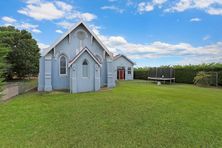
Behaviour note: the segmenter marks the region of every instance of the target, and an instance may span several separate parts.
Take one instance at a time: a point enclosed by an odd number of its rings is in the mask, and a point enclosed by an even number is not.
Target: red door
[[[118,72],[118,79],[120,80],[124,80],[125,78],[125,70],[123,69],[119,69]]]

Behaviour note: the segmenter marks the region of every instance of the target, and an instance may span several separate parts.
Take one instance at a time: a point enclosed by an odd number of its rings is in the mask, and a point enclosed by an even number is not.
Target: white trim
[[[101,64],[103,61],[103,59],[99,54],[95,54],[95,57],[98,58],[100,59],[98,59]]]
[[[85,51],[88,52],[88,53],[93,59],[101,68],[102,65],[101,64],[89,50],[86,46],[85,49],[84,47],[70,63],[69,61],[68,67],[69,67],[82,55]]]
[[[82,69],[81,67],[82,71],[82,78],[88,79],[89,78],[89,74],[90,70],[89,67],[90,69],[89,62],[86,58],[84,58],[81,65]],[[83,62],[87,61],[85,62],[87,62],[87,76],[83,76]]]
[[[127,68],[127,74],[130,75],[132,75],[132,67],[128,67]],[[128,69],[130,68],[130,70]],[[129,73],[130,71],[130,74]]]
[[[68,43],[70,44],[71,39],[71,35],[69,33],[68,35]]]
[[[118,54],[120,55],[116,55],[113,59],[115,61],[121,57],[125,58],[127,60],[134,65],[136,65],[136,63],[135,63],[124,55]]]
[[[41,55],[45,56],[46,55],[58,44],[68,35],[76,28],[80,25],[82,24],[91,34],[98,42],[102,47],[111,57],[112,59],[113,57],[113,55],[108,49],[100,40],[96,35],[95,33],[91,31],[83,21],[81,21],[79,22],[73,26],[65,33],[53,43],[50,47],[45,49],[44,51],[46,51]]]
[[[62,54],[59,56],[59,74],[60,77],[64,77],[68,75],[68,61],[66,55]],[[66,73],[65,74],[61,74],[60,71],[61,73],[60,68],[60,61],[62,57],[65,57],[66,65]]]

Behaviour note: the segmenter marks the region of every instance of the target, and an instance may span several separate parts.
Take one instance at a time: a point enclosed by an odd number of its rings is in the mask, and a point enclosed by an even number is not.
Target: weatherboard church
[[[84,92],[97,91],[102,87],[106,87],[110,88],[115,87],[117,79],[126,80],[133,80],[133,68],[134,62],[125,56],[121,55],[114,56],[100,40],[87,26],[84,22],[79,22],[71,28],[65,33],[55,42],[48,48],[44,50],[40,58],[38,84],[38,91],[66,90],[68,90],[72,93]]]

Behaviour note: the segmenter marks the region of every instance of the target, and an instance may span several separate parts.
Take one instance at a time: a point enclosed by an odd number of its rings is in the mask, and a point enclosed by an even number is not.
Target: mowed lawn
[[[42,93],[32,92],[19,96],[12,100],[0,104],[0,147],[95,147],[189,147],[222,147],[222,89],[212,88],[202,88],[191,85],[176,84],[174,85],[163,85],[159,86],[141,81],[119,82],[117,87],[111,90],[102,91],[94,93],[71,94],[63,92]]]

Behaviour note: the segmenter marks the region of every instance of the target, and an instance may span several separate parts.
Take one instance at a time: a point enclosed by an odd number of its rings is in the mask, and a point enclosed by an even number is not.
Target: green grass
[[[126,82],[119,82],[118,87],[111,90],[93,93],[70,94],[63,92],[42,93],[32,92],[19,96],[12,100],[0,104],[0,146],[3,147],[97,147],[191,147],[222,147],[222,90],[214,88],[202,88],[189,85],[178,84],[174,85],[164,85],[158,86],[154,84],[148,84],[141,81],[130,81]]]

